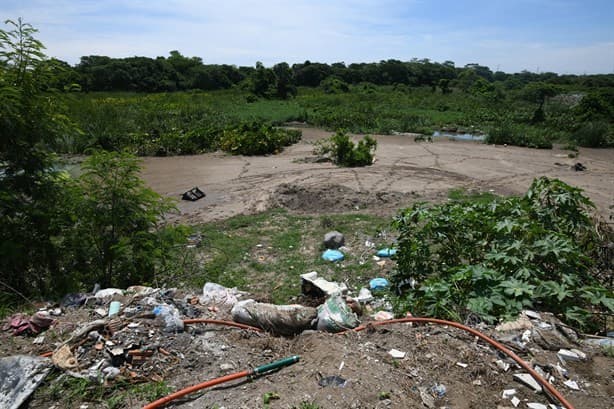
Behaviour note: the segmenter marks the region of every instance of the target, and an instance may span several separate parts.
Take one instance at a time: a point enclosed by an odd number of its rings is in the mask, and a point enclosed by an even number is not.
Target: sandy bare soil
[[[555,177],[583,189],[594,202],[602,216],[608,217],[614,212],[608,208],[614,204],[614,149],[581,149],[579,158],[567,158],[568,151],[558,149],[540,150],[507,146],[494,146],[471,142],[437,140],[433,143],[415,142],[412,135],[376,135],[378,143],[375,165],[362,168],[339,168],[329,162],[317,162],[312,152],[314,142],[331,134],[318,129],[304,128],[302,141],[277,155],[264,157],[231,156],[219,152],[205,155],[145,159],[143,175],[150,187],[164,195],[179,198],[184,191],[198,185],[208,196],[196,202],[179,202],[180,220],[190,223],[200,223],[263,210],[278,205],[297,211],[316,213],[358,211],[383,214],[391,214],[417,200],[442,200],[451,188],[462,188],[479,191],[491,191],[502,195],[524,193],[534,178],[541,176]],[[573,170],[571,165],[580,161],[588,170],[579,172]]]

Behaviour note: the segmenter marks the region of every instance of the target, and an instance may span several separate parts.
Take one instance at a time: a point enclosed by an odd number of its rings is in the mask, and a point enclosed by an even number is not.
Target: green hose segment
[[[260,375],[264,373],[284,367],[295,363],[299,361],[300,356],[296,355],[294,356],[288,357],[271,363],[260,366],[254,369],[254,375]]]

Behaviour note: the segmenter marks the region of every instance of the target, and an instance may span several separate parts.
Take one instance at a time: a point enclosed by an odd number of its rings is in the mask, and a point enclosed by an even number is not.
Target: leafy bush
[[[513,317],[524,308],[531,308],[563,314],[565,319],[589,328],[594,323],[590,318],[591,308],[614,312],[614,297],[611,290],[600,285],[592,275],[599,243],[589,212],[593,205],[579,190],[558,180],[543,177],[535,180],[524,197],[501,198],[485,201],[462,200],[431,206],[417,204],[403,211],[394,221],[399,234],[398,270],[392,278],[401,295],[401,301],[415,313],[463,321],[473,314],[491,323],[500,317]],[[410,283],[419,283],[415,290],[408,291]]]
[[[584,123],[573,133],[572,138],[576,141],[579,146],[587,147],[600,148],[611,146],[614,142],[611,137],[610,128],[606,122],[602,121],[597,121],[595,122],[588,122]]]
[[[314,154],[330,158],[335,163],[341,166],[354,167],[371,165],[373,162],[373,154],[377,145],[377,141],[367,134],[363,139],[359,141],[357,145],[352,142],[347,134],[341,131],[337,131],[332,137],[317,142],[314,150]]]
[[[533,148],[550,149],[552,148],[552,142],[548,136],[549,132],[545,129],[529,128],[509,122],[505,122],[500,125],[491,128],[485,139],[485,143],[492,144],[504,144],[518,146],[524,146]]]
[[[151,283],[159,270],[168,262],[172,262],[172,247],[185,241],[185,228],[162,227],[158,224],[165,214],[174,209],[174,204],[145,186],[139,175],[140,169],[139,160],[131,154],[101,151],[93,154],[82,165],[83,175],[76,181],[67,204],[78,223],[64,234],[64,251],[72,257],[69,270],[72,276],[87,286],[98,283],[104,287],[113,286],[124,288],[129,285]]]
[[[278,153],[284,147],[295,143],[299,141],[301,137],[301,131],[278,128],[266,123],[254,121],[253,122],[245,123],[235,128],[228,129],[223,132],[220,142],[221,149],[232,154],[251,155],[261,155]]]
[[[333,77],[328,77],[320,83],[320,86],[326,94],[331,94],[345,93],[349,92],[349,85],[341,79]]]

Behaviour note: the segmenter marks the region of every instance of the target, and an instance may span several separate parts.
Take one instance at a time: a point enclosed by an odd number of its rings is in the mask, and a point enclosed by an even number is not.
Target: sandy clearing
[[[614,211],[608,208],[614,204],[614,149],[581,149],[577,159],[567,158],[567,152],[559,149],[541,150],[507,146],[494,146],[471,142],[437,140],[433,143],[415,143],[412,135],[377,135],[378,146],[374,165],[362,168],[339,168],[328,162],[315,162],[312,154],[313,142],[331,134],[320,129],[304,128],[302,141],[284,150],[281,154],[263,157],[230,156],[220,152],[193,156],[144,158],[143,176],[149,187],[166,196],[180,198],[181,193],[197,185],[208,195],[198,202],[180,201],[178,219],[191,223],[200,223],[263,210],[273,206],[284,205],[290,200],[293,210],[315,213],[356,210],[389,215],[417,200],[436,200],[445,198],[449,189],[458,187],[483,191],[491,190],[500,194],[521,194],[527,189],[533,179],[540,176],[555,177],[585,190],[603,216],[608,217]],[[587,167],[587,171],[575,172],[571,166],[578,161]],[[325,196],[327,205],[320,208],[317,202]],[[288,195],[298,194],[293,200]]]

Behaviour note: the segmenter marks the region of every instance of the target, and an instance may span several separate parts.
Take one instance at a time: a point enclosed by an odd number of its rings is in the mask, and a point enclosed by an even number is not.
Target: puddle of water
[[[455,140],[472,141],[484,141],[486,135],[478,135],[467,133],[463,133],[443,132],[435,131],[432,136],[435,138],[446,138]]]

